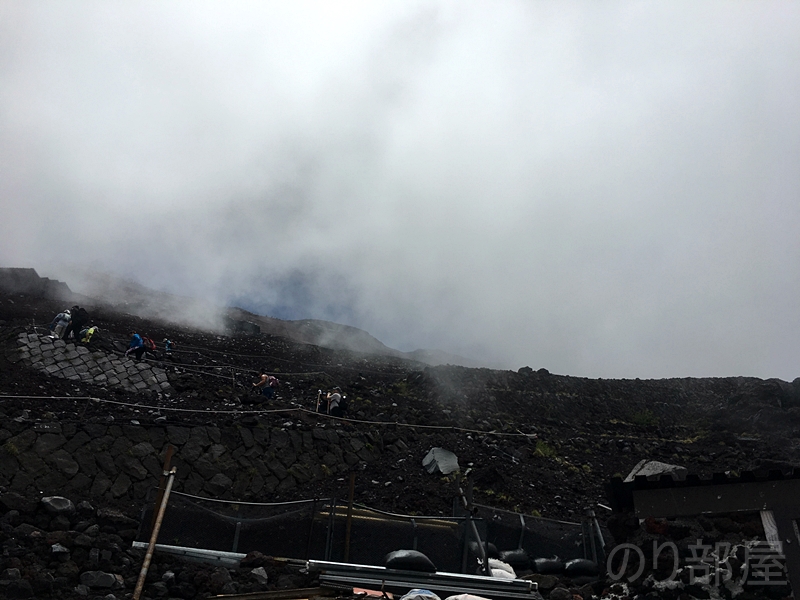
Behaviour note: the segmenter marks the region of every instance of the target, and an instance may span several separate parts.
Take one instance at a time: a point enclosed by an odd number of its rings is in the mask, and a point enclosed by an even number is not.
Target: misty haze
[[[195,300],[184,307],[232,306],[282,319],[319,319],[357,327],[397,350],[436,349],[489,366],[546,368],[555,373],[602,378],[748,376],[794,380],[800,359],[800,56],[800,4],[787,2],[731,3],[656,2],[652,3],[404,2],[190,3],[0,2],[0,267],[30,267],[87,294],[99,280],[125,280]],[[177,318],[214,321],[199,308]]]

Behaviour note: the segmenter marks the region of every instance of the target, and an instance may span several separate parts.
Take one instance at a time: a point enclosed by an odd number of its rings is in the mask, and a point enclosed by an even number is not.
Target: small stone
[[[256,579],[260,584],[265,585],[268,583],[268,576],[266,571],[263,566],[252,569],[251,573]]]
[[[81,583],[89,588],[105,588],[109,589],[115,587],[118,582],[117,577],[113,574],[108,573],[101,571],[86,571],[80,575]]]
[[[93,543],[93,539],[88,535],[84,533],[80,533],[75,537],[74,542],[75,546],[79,547],[88,548],[92,547]]]
[[[5,597],[10,599],[15,598],[30,598],[34,596],[33,590],[30,582],[24,579],[18,579],[20,580],[10,581],[5,588]]]
[[[567,589],[563,587],[556,587],[550,592],[549,597],[550,600],[573,600],[573,596],[571,592]]]

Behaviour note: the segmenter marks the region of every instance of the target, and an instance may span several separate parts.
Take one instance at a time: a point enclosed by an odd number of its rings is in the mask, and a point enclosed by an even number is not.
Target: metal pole
[[[242,525],[241,521],[237,521],[235,529],[233,544],[231,552],[237,553],[240,534],[241,526]]]
[[[484,573],[488,576],[491,574],[488,562],[487,552],[482,542],[481,538],[474,521],[471,517],[472,507],[463,490],[459,486],[459,493],[461,496],[465,508],[470,515],[468,521],[472,532],[480,552],[481,559],[483,563],[483,567]]]
[[[349,562],[349,556],[351,536],[352,512],[353,508],[354,494],[355,472],[351,472],[350,475],[348,504],[346,526],[345,548],[344,553],[344,562]]]
[[[310,556],[314,524],[315,514],[316,516],[317,499],[315,498],[313,502],[312,507],[308,537],[306,552],[306,558],[307,560],[311,558]]]
[[[176,468],[173,467],[169,473],[165,473],[168,477],[163,497],[159,509],[148,547],[133,596],[131,600],[139,600],[141,595],[147,574],[152,558],[158,536],[176,473]]]
[[[605,565],[605,541],[598,521],[596,517],[593,519],[593,523],[596,533],[599,544],[599,554],[601,558],[601,562]]]
[[[327,537],[326,541],[325,560],[329,561],[331,560],[333,543],[333,534],[335,522],[335,515],[337,503],[335,496],[332,500],[332,505],[329,505],[329,513]]]

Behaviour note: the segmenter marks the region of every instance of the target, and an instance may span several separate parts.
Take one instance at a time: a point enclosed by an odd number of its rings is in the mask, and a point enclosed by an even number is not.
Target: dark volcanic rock
[[[316,347],[273,335],[227,336],[195,331],[156,321],[144,321],[116,307],[93,306],[91,311],[106,340],[86,349],[39,340],[40,364],[59,353],[76,361],[74,379],[59,378],[30,366],[33,349],[19,342],[41,337],[44,327],[64,305],[38,296],[0,296],[0,392],[20,397],[4,399],[0,412],[0,502],[3,543],[2,569],[17,569],[36,596],[70,597],[84,573],[97,571],[125,578],[129,594],[143,556],[129,547],[146,494],[158,484],[168,444],[174,445],[175,491],[258,502],[347,496],[348,472],[355,473],[355,500],[382,510],[435,516],[452,514],[454,480],[425,474],[420,462],[432,446],[452,449],[463,469],[472,469],[475,503],[569,521],[579,521],[584,507],[606,502],[604,484],[615,474],[625,475],[642,459],[680,464],[702,476],[754,467],[789,469],[800,462],[800,384],[750,378],[638,380],[595,380],[557,375],[527,367],[515,372],[447,366],[430,367],[400,358]],[[148,589],[170,598],[246,591],[259,580],[188,566],[159,556]],[[124,348],[131,328],[145,332],[157,340],[170,336],[183,351],[162,368],[175,387],[169,392],[113,384],[113,370],[134,379],[150,367],[148,361],[120,361],[115,343]],[[619,540],[656,534],[684,545],[698,536],[764,535],[757,522],[717,519],[667,523],[656,533],[643,532],[636,520],[623,515],[608,519],[608,527]],[[335,385],[345,388],[354,421],[335,421],[314,412],[318,390]],[[245,407],[241,404],[259,369],[266,366],[284,382],[277,398]],[[75,512],[51,515],[39,501],[43,495],[67,497],[78,506]],[[264,567],[271,586],[295,577],[271,572],[276,567],[264,558],[248,568]],[[575,582],[559,582],[572,595],[587,592]],[[562,575],[537,575],[550,589]],[[91,370],[100,368],[106,380],[95,380]],[[56,542],[70,552],[49,552]],[[23,583],[14,593],[28,593]],[[173,578],[161,579],[172,568]]]

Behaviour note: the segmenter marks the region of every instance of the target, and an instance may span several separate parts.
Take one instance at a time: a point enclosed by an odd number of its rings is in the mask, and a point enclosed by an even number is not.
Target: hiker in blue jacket
[[[145,349],[142,338],[139,334],[135,332],[131,332],[131,339],[129,343],[129,348],[125,351],[125,356],[128,356],[132,351],[135,355],[137,360],[141,360],[141,358],[145,351]]]

